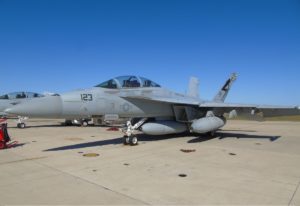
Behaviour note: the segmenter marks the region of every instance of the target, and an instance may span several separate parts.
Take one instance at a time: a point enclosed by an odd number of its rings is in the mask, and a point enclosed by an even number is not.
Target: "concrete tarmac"
[[[139,146],[123,146],[122,133],[118,131],[107,131],[107,127],[73,127],[60,126],[60,120],[30,120],[27,124],[30,128],[22,129],[15,128],[16,124],[13,120],[9,120],[9,135],[20,143],[17,147],[0,151],[0,205],[92,205],[100,204],[111,205],[187,205],[191,204],[204,205],[214,205],[219,204],[234,205],[300,205],[300,122],[266,122],[244,121],[228,121],[227,125],[212,138],[194,135],[181,135],[158,137],[141,135]],[[95,153],[100,156],[90,157],[83,156],[90,153]],[[191,151],[182,153],[181,149]]]

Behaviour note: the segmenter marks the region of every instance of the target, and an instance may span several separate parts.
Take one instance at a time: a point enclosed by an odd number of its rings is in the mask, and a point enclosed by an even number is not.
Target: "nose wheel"
[[[132,136],[130,139],[130,145],[134,146],[137,145],[138,145],[138,140],[136,136]]]
[[[135,136],[126,136],[126,134],[123,138],[123,144],[125,145],[129,145],[133,146],[138,145],[138,138]]]
[[[25,123],[18,123],[17,126],[18,128],[23,129],[27,126],[26,125]]]
[[[18,116],[17,125],[18,128],[22,129],[26,128],[26,126],[25,121],[29,118],[27,117]]]
[[[81,126],[83,127],[87,127],[88,125],[88,121],[84,120],[82,121],[81,122]]]
[[[131,121],[127,121],[126,126],[123,130],[124,134],[124,139],[123,141],[124,145],[131,145],[133,146],[138,144],[138,139],[136,135],[135,136],[134,131],[138,129],[142,124],[144,124],[147,119],[148,118],[141,118],[136,124],[133,125],[132,126]]]

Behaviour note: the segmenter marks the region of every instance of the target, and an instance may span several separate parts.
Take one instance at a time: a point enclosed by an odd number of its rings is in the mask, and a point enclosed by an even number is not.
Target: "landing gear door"
[[[175,105],[174,104],[173,109],[176,119],[176,121],[181,122],[191,122],[193,120],[198,118],[199,116],[199,111],[192,107],[187,106]]]

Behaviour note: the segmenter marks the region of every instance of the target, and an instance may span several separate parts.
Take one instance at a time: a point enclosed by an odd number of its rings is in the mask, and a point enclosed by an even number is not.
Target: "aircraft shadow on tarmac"
[[[104,140],[90,142],[77,144],[70,145],[54,148],[48,149],[43,151],[46,151],[44,152],[55,151],[69,150],[78,149],[92,147],[103,146],[107,145],[111,145],[122,144],[123,142],[123,138],[116,138],[112,139]]]
[[[215,134],[216,135],[212,137],[210,136],[200,136],[191,140],[188,141],[188,143],[197,143],[207,141],[213,139],[217,139],[221,140],[227,138],[232,138],[241,139],[245,138],[250,139],[267,139],[272,142],[275,141],[281,137],[282,136],[273,136],[257,135],[253,135],[238,133],[232,133],[224,132],[226,133],[220,132],[219,132]]]
[[[236,133],[225,133],[217,132],[214,137],[209,136],[205,135],[192,135],[192,136],[196,137],[192,139],[187,142],[188,143],[198,143],[214,139],[217,139],[221,140],[225,138],[238,138],[236,139],[243,138],[263,139],[267,139],[272,142],[277,140],[281,136],[269,136],[255,135],[251,135]],[[58,151],[69,150],[100,146],[111,145],[123,144],[123,137],[117,137],[119,138],[115,138],[106,140],[102,140],[84,143],[69,145],[44,150],[45,152],[54,151]],[[162,136],[151,136],[143,134],[138,134],[138,138],[140,142],[157,141],[170,139],[186,137],[190,137],[191,135],[191,134],[166,135]]]
[[[92,147],[103,146],[108,145],[112,145],[123,144],[123,137],[119,137],[117,138],[105,140],[102,140],[90,142],[77,144],[70,145],[44,150],[45,152],[52,151],[56,151],[69,150],[85,148]],[[170,139],[177,138],[181,138],[184,136],[190,136],[190,133],[189,135],[187,134],[170,135],[158,136],[151,136],[143,134],[139,134],[138,137],[139,141],[141,142],[146,141],[144,142],[151,141],[156,141]]]

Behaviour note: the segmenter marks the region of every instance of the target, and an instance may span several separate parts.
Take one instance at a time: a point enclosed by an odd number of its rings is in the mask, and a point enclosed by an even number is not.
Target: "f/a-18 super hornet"
[[[44,95],[38,93],[30,92],[14,92],[6,94],[0,96],[0,116],[2,117],[6,117],[8,114],[3,111],[11,107],[19,104],[28,100],[28,99],[35,98],[44,97]],[[24,117],[19,116],[17,127],[21,128],[25,127],[25,124],[23,123]]]
[[[237,77],[234,73],[227,81],[212,101],[205,101],[199,98],[197,92],[195,92],[195,86],[198,82],[190,84],[191,91],[186,94],[180,94],[161,87],[160,85],[148,79],[137,76],[122,76],[114,78],[97,85],[93,88],[74,91],[56,96],[48,96],[28,101],[5,110],[8,113],[32,117],[58,118],[73,119],[100,118],[104,116],[111,119],[118,118],[132,118],[127,123],[124,132],[124,143],[134,145],[138,143],[137,135],[135,135],[135,130],[139,130],[146,134],[153,135],[160,135],[173,134],[187,132],[202,134],[208,133],[212,134],[226,124],[225,113],[229,113],[229,116],[240,114],[248,113],[253,115],[260,112],[267,116],[293,115],[300,114],[299,107],[273,106],[265,106],[250,104],[243,104],[223,103],[226,97],[232,84]]]

